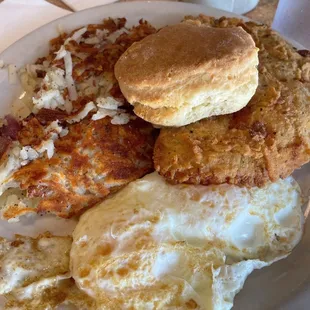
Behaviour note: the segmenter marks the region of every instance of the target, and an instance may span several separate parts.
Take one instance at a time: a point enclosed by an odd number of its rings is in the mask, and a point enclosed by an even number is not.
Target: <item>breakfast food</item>
[[[79,287],[109,309],[173,309],[231,309],[234,295],[240,291],[247,276],[255,269],[259,269],[287,256],[302,237],[302,229],[301,196],[299,186],[291,177],[260,189],[256,188],[249,189],[228,185],[200,186],[182,184],[177,186],[169,184],[155,172],[133,182],[112,197],[83,214],[73,234],[73,241],[71,253],[71,265],[72,275]]]
[[[24,288],[29,285],[47,278],[68,278],[69,260],[69,254],[72,241],[72,237],[61,237],[53,236],[48,233],[46,233],[34,238],[17,235],[14,241],[11,242],[3,238],[0,239],[0,246],[1,250],[0,255],[0,263],[1,267],[0,274],[0,294],[7,294],[17,289]]]
[[[77,288],[74,282],[70,277],[69,264],[69,254],[72,242],[72,237],[60,237],[54,236],[49,233],[45,233],[35,238],[17,235],[14,241],[9,241],[3,238],[0,239],[0,261],[1,265],[0,278],[0,294],[4,294],[6,298],[5,310],[11,310],[15,309],[24,310],[29,310],[56,309],[60,305],[73,305],[82,310],[88,310],[95,309],[95,301]]]
[[[189,22],[201,23],[216,28],[243,27],[253,38],[259,50],[259,85],[255,94],[247,106],[240,111],[233,114],[206,119],[200,121],[181,128],[163,128],[156,142],[154,154],[155,169],[168,180],[175,183],[208,184],[215,184],[228,183],[243,186],[262,186],[269,182],[284,178],[310,160],[310,58],[299,52],[267,26],[235,19],[226,18],[216,19],[211,17],[201,16],[197,19],[188,17]]]
[[[282,165],[283,177],[309,157],[309,114],[306,108],[309,98],[309,62],[304,53],[299,57],[293,49],[263,26],[224,18],[218,20],[202,16],[198,18],[187,17],[182,24],[166,27],[153,36],[157,29],[141,19],[138,26],[127,28],[125,18],[107,19],[101,24],[82,27],[52,40],[50,54],[17,71],[25,91],[13,105],[12,114],[0,120],[0,210],[2,218],[14,223],[21,215],[33,213],[52,213],[65,218],[82,215],[72,237],[58,237],[45,233],[36,238],[17,235],[13,242],[0,238],[0,294],[7,298],[6,310],[20,309],[29,310],[75,308],[83,310],[156,309],[231,309],[235,295],[241,290],[248,275],[255,269],[260,269],[288,256],[299,241],[303,232],[302,197],[300,188],[292,177],[277,179],[273,162]],[[260,85],[249,106],[231,116],[218,116],[176,129],[162,129],[155,151],[155,166],[169,181],[196,183],[231,183],[262,186],[249,188],[226,184],[204,186],[187,184],[172,185],[156,172],[143,176],[153,170],[152,154],[156,132],[152,125],[137,117],[121,92],[114,73],[114,64],[121,58],[115,71],[126,96],[145,95],[150,102],[135,104],[136,114],[159,109],[159,119],[175,122],[173,126],[195,121],[202,108],[198,101],[210,94],[225,114],[227,107],[241,106],[255,89],[257,52],[252,39],[245,31],[250,33],[260,49]],[[163,33],[169,39],[168,50],[178,43],[180,52],[191,51],[197,62],[194,70],[189,55],[183,59],[188,71],[177,71],[183,66],[180,58],[165,57],[157,64],[168,70],[167,76],[157,75],[158,83],[142,92],[138,86],[128,95],[122,84],[129,75],[151,81],[153,77],[128,69],[125,75],[121,56],[128,47],[128,54],[146,42],[161,41]],[[222,176],[243,164],[248,170],[241,173],[257,174],[253,180],[236,172],[236,179]],[[149,96],[155,87],[169,105],[172,101],[177,107],[157,107],[155,97]],[[209,49],[202,50],[206,38],[198,40],[199,33],[209,36]],[[185,96],[192,105],[188,110],[179,104]],[[262,156],[266,162],[268,177],[260,178],[267,173],[259,165]],[[240,161],[227,161],[232,152],[240,155]],[[22,220],[18,227],[36,222],[36,218]],[[10,79],[14,81],[14,65],[8,65]],[[170,97],[167,81],[177,90]],[[274,110],[278,123],[273,123],[270,115]],[[211,166],[212,177],[202,178]],[[147,56],[158,50],[145,48]],[[210,116],[216,109],[211,106],[206,109]],[[243,157],[257,160],[252,166]],[[214,160],[221,163],[213,169],[211,164]],[[185,41],[198,44],[184,46]],[[131,45],[148,36],[144,42]],[[215,75],[219,68],[222,75]],[[279,157],[272,157],[277,150]],[[182,135],[189,129],[190,135]]]
[[[152,171],[153,167],[152,156],[156,133],[152,125],[136,117],[120,92],[118,85],[113,73],[115,63],[128,46],[155,31],[151,25],[141,20],[139,25],[129,29],[125,28],[126,19],[106,19],[102,24],[90,25],[81,28],[52,40],[49,55],[39,59],[35,64],[27,65],[18,72],[23,87],[25,91],[13,105],[12,114],[5,117],[0,124],[0,211],[2,219],[16,222],[21,215],[36,213],[52,213],[61,217],[68,218],[79,214],[84,210],[103,200],[107,195],[116,191],[128,183]]]
[[[40,282],[7,295],[6,296],[7,301],[3,310],[32,310],[53,309],[57,310],[61,309],[88,310],[99,310],[96,306],[96,302],[86,294],[77,288],[73,279],[65,279],[58,281],[50,281],[50,279],[46,279],[47,281],[42,286]]]
[[[26,131],[21,130],[19,137],[21,148],[16,145],[16,151],[8,153],[6,166],[21,167],[12,173],[8,168],[7,174],[0,188],[1,198],[0,197],[2,218],[9,220],[17,220],[19,216],[31,213],[52,213],[64,218],[68,218],[78,214],[84,209],[90,207],[103,200],[107,195],[116,191],[128,183],[153,170],[152,155],[154,140],[152,134],[153,128],[141,120],[133,120],[121,126],[111,124],[111,117],[93,121],[87,118],[76,124],[68,126],[68,134],[54,141],[55,149],[53,156],[37,158],[24,165],[20,155],[25,149],[29,158],[37,143],[42,144],[40,134],[44,135],[44,128],[35,117],[26,123]],[[29,131],[36,133],[35,137],[29,135]],[[12,153],[16,152],[17,156],[13,157]]]
[[[254,94],[258,83],[258,75],[256,66],[258,65],[257,49],[251,36],[240,27],[232,28],[217,28],[207,27],[203,24],[197,24],[186,22],[175,25],[168,26],[138,42],[131,45],[118,61],[115,66],[115,75],[119,83],[122,92],[126,98],[134,107],[134,112],[140,117],[156,125],[169,126],[183,126],[211,116],[232,113],[238,111],[246,105]]]

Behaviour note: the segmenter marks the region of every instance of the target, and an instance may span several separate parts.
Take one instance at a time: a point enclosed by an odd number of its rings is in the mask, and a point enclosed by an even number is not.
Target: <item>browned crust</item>
[[[213,27],[230,27],[241,26],[251,34],[260,50],[259,55],[260,62],[259,69],[259,87],[247,107],[234,114],[209,118],[187,126],[176,129],[170,128],[162,129],[155,146],[154,159],[156,170],[171,182],[178,183],[205,184],[216,184],[227,183],[245,186],[262,186],[268,182],[287,177],[295,170],[310,160],[310,58],[302,56],[280,37],[268,27],[250,22],[246,24],[237,19],[222,18],[218,20],[200,15],[199,20]]]
[[[123,186],[153,170],[152,156],[154,141],[153,129],[151,125],[141,120],[132,121],[125,125],[120,126],[111,124],[111,118],[105,118],[97,121],[86,119],[79,123],[69,126],[69,134],[55,142],[55,154],[51,159],[43,158],[35,160],[17,171],[13,176],[14,180],[20,183],[21,189],[26,190],[28,197],[41,199],[35,212],[42,213],[53,213],[61,217],[70,217],[78,214],[83,210],[92,206],[100,201],[109,194],[119,189]],[[15,208],[15,214],[11,209],[10,218],[18,216],[26,212],[27,210]],[[32,123],[35,127],[38,122],[30,120],[27,127],[30,132]],[[85,188],[85,193],[79,193],[79,188]],[[34,212],[34,209],[27,208],[29,212]]]
[[[127,100],[131,103],[137,102],[142,103],[151,101],[156,103],[161,106],[160,100],[165,96],[164,91],[168,90],[172,87],[178,87],[187,82],[187,79],[204,73],[209,70],[211,75],[216,68],[216,73],[227,68],[233,64],[242,63],[249,57],[249,53],[255,52],[255,45],[252,39],[241,27],[233,28],[215,28],[207,27],[202,24],[198,25],[191,23],[182,23],[165,27],[158,32],[148,36],[142,40],[133,44],[120,58],[115,66],[115,75],[120,85],[122,91]]]
[[[108,195],[120,189],[128,183],[154,170],[152,157],[155,138],[154,129],[151,125],[139,119],[131,120],[127,125],[112,125],[110,118],[94,121],[90,120],[91,114],[79,124],[69,125],[66,120],[83,109],[88,102],[97,100],[95,95],[80,94],[77,100],[73,102],[73,112],[69,115],[63,111],[58,110],[42,109],[35,115],[31,115],[23,121],[23,125],[17,137],[21,145],[35,147],[41,144],[44,140],[49,139],[44,129],[53,121],[58,120],[60,124],[69,129],[69,134],[55,142],[55,152],[51,160],[46,157],[37,159],[24,166],[13,175],[12,179],[20,183],[22,194],[27,196],[34,203],[30,206],[21,204],[6,206],[2,211],[2,217],[7,220],[21,216],[28,213],[52,213],[65,218],[77,215],[101,201]],[[65,45],[67,50],[86,53],[85,59],[81,59],[72,53],[74,82],[78,85],[90,76],[107,78],[113,85],[108,94],[124,103],[122,107],[130,114],[131,118],[135,118],[128,104],[121,93],[113,73],[115,64],[123,52],[133,43],[157,31],[149,23],[141,19],[138,25],[130,28],[119,36],[114,43],[102,44],[100,49],[83,42],[78,43],[72,40]],[[112,19],[108,18],[101,23],[87,25],[87,31],[83,34],[83,38],[88,38],[99,30],[106,30],[110,34],[122,28],[126,22],[125,18]],[[65,33],[50,41],[50,51],[48,55],[37,60],[36,64],[41,64],[46,60],[54,66],[64,69],[64,60],[55,60],[55,53],[70,35]],[[4,162],[10,154],[11,139],[5,140],[0,138],[3,144],[0,148],[0,160]],[[65,92],[64,96],[69,95]]]

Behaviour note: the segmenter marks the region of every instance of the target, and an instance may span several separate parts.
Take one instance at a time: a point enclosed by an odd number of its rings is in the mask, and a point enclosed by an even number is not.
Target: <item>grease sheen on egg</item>
[[[287,256],[300,239],[302,232],[301,196],[299,187],[292,177],[276,182],[265,187],[248,189],[227,185],[212,186],[170,185],[155,172],[130,184],[123,190],[82,216],[73,234],[74,241],[71,253],[71,269],[78,286],[97,299],[106,309],[186,309],[230,309],[233,304],[233,298],[241,289],[247,276],[255,269],[259,269]]]

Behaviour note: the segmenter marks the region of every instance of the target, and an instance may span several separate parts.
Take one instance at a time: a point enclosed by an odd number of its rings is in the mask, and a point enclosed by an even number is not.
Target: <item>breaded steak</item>
[[[251,34],[259,50],[259,84],[256,93],[247,106],[237,113],[205,119],[181,128],[162,128],[155,146],[154,162],[156,170],[168,180],[174,183],[206,184],[215,184],[228,183],[243,186],[262,186],[268,182],[287,177],[297,168],[308,162],[310,157],[310,53],[306,51],[298,51],[267,26],[231,18],[225,18],[215,19],[204,15],[197,18],[187,17],[185,22],[198,23],[204,23],[212,27],[242,27]]]

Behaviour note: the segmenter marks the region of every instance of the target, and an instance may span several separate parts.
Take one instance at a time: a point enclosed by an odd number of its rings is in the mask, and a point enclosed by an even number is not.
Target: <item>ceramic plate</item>
[[[227,16],[239,17],[237,15],[204,6],[183,3],[169,2],[132,2],[130,3],[118,3],[89,9],[65,16],[38,29],[13,44],[0,55],[0,59],[7,64],[15,64],[19,67],[28,63],[32,63],[38,58],[48,53],[48,43],[50,39],[58,35],[57,27],[60,23],[64,29],[69,31],[86,24],[99,22],[106,17],[126,17],[129,25],[136,24],[141,17],[158,27],[179,22],[186,15],[195,15],[202,13],[216,17]],[[296,310],[309,309],[310,301],[310,221],[308,221],[304,236],[302,241],[288,258],[263,269],[253,272],[246,282],[243,290],[236,296],[234,309],[243,310],[292,309]],[[15,232],[33,236],[47,230],[60,235],[70,233],[76,224],[73,220],[64,220],[49,216],[28,219],[24,219],[17,223],[10,224],[0,220],[0,236],[12,237]],[[0,115],[8,113],[13,100],[18,96],[21,90],[19,84],[13,85],[9,84],[7,71],[3,69],[0,72]],[[310,163],[293,174],[303,189],[304,193],[309,197],[310,177]],[[294,43],[298,49],[303,47]]]

